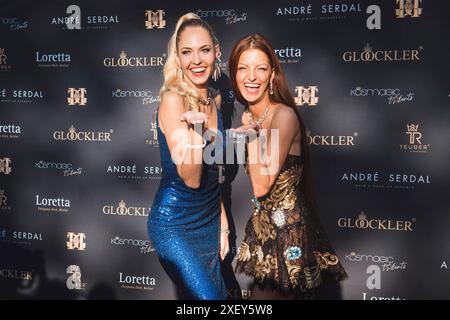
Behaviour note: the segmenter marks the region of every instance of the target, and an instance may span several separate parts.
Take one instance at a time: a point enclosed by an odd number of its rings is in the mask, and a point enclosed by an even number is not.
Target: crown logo
[[[367,215],[365,214],[363,210],[362,210],[360,214],[358,216],[358,220],[367,220]]]
[[[365,47],[364,46],[364,51],[365,53],[369,53],[372,52],[372,47],[367,43]]]
[[[407,124],[408,133],[409,132],[417,132],[418,130],[419,125],[417,124],[418,125],[410,124],[412,125]]]

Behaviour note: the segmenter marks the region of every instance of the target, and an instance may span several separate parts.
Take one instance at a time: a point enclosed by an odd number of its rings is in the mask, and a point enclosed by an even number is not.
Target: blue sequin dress
[[[159,140],[162,171],[162,179],[151,209],[148,220],[148,233],[162,266],[176,286],[181,299],[221,300],[227,298],[227,294],[221,271],[219,251],[220,239],[220,194],[218,164],[209,165],[204,162],[200,186],[197,190],[188,187],[177,173],[176,166],[172,161],[170,153],[165,136],[159,127],[158,120],[156,120]],[[216,107],[218,130],[223,134],[222,118],[220,110]],[[215,143],[220,140],[216,138]]]

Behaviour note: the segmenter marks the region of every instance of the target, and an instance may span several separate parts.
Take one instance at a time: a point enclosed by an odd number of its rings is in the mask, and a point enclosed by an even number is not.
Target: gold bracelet
[[[231,230],[230,232],[230,229],[226,228],[222,229],[220,229],[220,233],[223,233],[230,234]]]

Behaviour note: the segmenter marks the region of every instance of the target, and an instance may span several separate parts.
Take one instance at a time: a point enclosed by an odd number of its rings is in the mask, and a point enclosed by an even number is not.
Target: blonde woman
[[[223,129],[220,110],[221,96],[207,86],[211,76],[217,76],[220,71],[218,62],[220,57],[219,44],[209,24],[191,12],[180,18],[168,45],[168,57],[164,67],[164,84],[160,91],[161,103],[157,112],[157,120],[163,177],[153,203],[148,220],[148,232],[163,267],[175,285],[180,297],[184,299],[202,299],[211,300],[226,299],[226,290],[222,276],[220,263],[229,251],[228,236],[229,232],[227,218],[221,198],[218,179],[218,167],[216,163],[208,164],[204,161],[206,151],[211,143],[220,143]],[[205,139],[205,137],[215,136],[215,139]]]

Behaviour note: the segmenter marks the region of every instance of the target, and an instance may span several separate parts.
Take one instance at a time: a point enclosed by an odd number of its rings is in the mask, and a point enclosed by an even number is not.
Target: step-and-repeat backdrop
[[[190,10],[211,24],[221,43],[223,76],[213,86],[221,89],[225,128],[238,126],[243,108],[234,98],[227,75],[227,59],[234,43],[249,33],[261,33],[271,41],[286,73],[292,93],[309,129],[319,209],[324,226],[350,277],[339,285],[324,289],[322,298],[347,299],[389,299],[450,298],[449,167],[450,101],[449,38],[449,4],[445,1],[418,0],[292,1],[226,2],[198,1],[4,1],[0,2],[0,298],[117,299],[176,299],[175,290],[159,263],[146,232],[147,219],[161,176],[159,149],[154,116],[157,109],[168,40],[179,17]],[[242,166],[227,164],[222,189],[229,215],[236,231],[231,254],[223,266],[231,298],[251,298],[254,293],[247,276],[233,274],[236,252],[242,239],[245,225],[251,214],[251,187]]]

